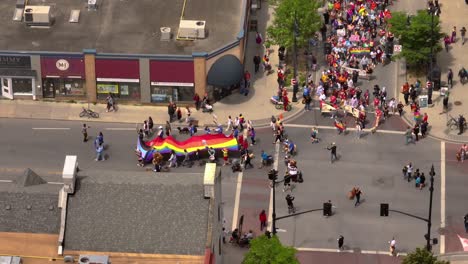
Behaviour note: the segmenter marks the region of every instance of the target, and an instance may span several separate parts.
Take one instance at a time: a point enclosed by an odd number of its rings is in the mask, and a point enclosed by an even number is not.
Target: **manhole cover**
[[[454,105],[458,106],[462,105],[462,102],[460,101],[456,101],[455,100]]]

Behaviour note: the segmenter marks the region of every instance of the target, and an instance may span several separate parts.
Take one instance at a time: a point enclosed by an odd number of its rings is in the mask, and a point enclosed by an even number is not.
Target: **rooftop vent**
[[[28,26],[50,26],[51,24],[50,6],[25,6],[24,13],[24,20]]]
[[[181,20],[179,26],[179,33],[178,37],[180,38],[197,39],[204,39],[206,36],[206,28],[205,30],[206,21],[192,20]]]
[[[80,255],[79,258],[79,264],[108,264],[109,262],[109,258],[108,256],[90,255]]]
[[[71,23],[78,23],[79,21],[80,14],[80,10],[71,10],[69,21]]]
[[[163,41],[169,41],[171,38],[171,28],[169,27],[162,27],[160,28],[161,36],[160,40]]]
[[[25,187],[43,184],[48,183],[29,168],[24,171],[23,175],[22,175],[16,179],[16,182],[17,186]]]

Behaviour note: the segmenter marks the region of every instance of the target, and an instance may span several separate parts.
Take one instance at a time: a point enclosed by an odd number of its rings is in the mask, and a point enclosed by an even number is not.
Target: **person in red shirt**
[[[260,229],[262,232],[264,227],[265,229],[267,225],[266,221],[267,223],[267,217],[265,211],[266,210],[262,210],[259,216],[260,224]]]
[[[424,113],[423,119],[424,120],[422,121],[427,123],[428,121],[428,117],[427,113]]]
[[[250,87],[251,73],[250,75],[249,71],[245,71],[244,76],[245,83],[245,87],[248,88]]]
[[[283,103],[284,111],[288,111],[289,100],[287,95],[286,95],[284,96],[283,97]]]

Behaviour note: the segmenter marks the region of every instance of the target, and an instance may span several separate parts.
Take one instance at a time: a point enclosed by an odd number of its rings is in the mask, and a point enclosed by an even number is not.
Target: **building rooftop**
[[[34,185],[25,187],[15,182],[0,182],[0,232],[42,233],[59,234],[60,215],[61,209],[58,208],[58,199],[59,191],[62,185],[46,184]]]
[[[203,255],[207,237],[209,200],[203,198],[203,174],[197,173],[182,174],[172,173],[164,175],[156,175],[143,172],[139,173],[110,172],[112,176],[104,174],[81,178],[77,182],[77,187],[74,195],[69,196],[65,240],[65,250],[82,251],[146,253],[162,254]]]
[[[19,22],[13,21],[16,0],[1,0],[0,5],[0,22],[2,26],[0,37],[0,50],[15,51],[43,51],[66,52],[81,52],[85,49],[95,49],[100,53],[147,54],[168,54],[189,55],[195,52],[209,52],[229,43],[235,40],[240,30],[241,6],[243,1],[223,0],[186,0],[184,20],[206,20],[207,38],[193,41],[175,41],[179,25],[180,17],[184,4],[184,0],[141,0],[135,1],[129,0],[97,1],[98,9],[93,11],[87,9],[87,1],[79,0],[56,1],[52,0],[29,0],[28,5],[43,5],[50,6],[54,22],[50,28],[33,28],[26,26],[25,22]],[[160,41],[160,27],[170,27],[173,35],[171,41]],[[79,23],[69,23],[71,10],[80,10]]]

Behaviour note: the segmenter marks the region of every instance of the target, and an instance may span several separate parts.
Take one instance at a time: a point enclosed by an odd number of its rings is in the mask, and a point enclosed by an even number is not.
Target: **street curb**
[[[15,119],[20,119],[29,120],[33,119],[38,120],[45,120],[68,121],[75,121],[88,123],[92,122],[93,123],[103,123],[124,124],[133,124],[138,125],[140,122],[121,121],[103,120],[99,118],[93,119],[95,118],[43,118],[27,117],[5,116],[0,116],[0,118]],[[265,118],[254,120],[252,122],[256,128],[264,128],[270,126],[270,117]],[[283,117],[283,122],[296,118],[305,111],[303,109],[299,109],[289,115],[282,112],[274,115],[277,116],[283,113],[284,119]],[[207,124],[203,123],[198,126],[203,127],[207,126],[210,127],[215,127],[213,123]],[[172,122],[171,125],[177,124],[178,123]],[[163,124],[154,124],[157,125],[165,125]],[[299,103],[296,105],[300,105]]]

